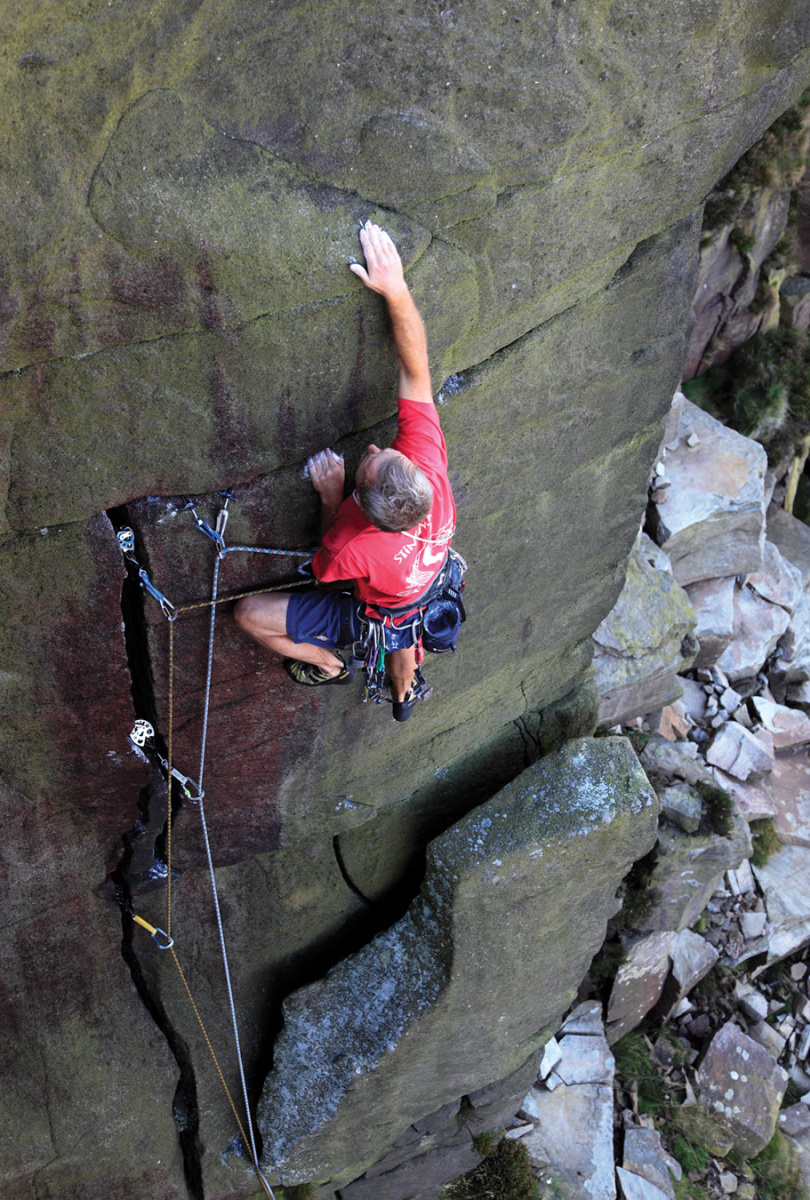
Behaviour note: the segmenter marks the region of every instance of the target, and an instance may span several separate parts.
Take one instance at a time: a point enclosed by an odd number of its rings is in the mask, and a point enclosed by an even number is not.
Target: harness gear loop
[[[138,915],[133,914],[133,920],[148,932],[157,946],[162,950],[171,949],[174,944],[174,940],[163,930],[150,924]],[[160,940],[161,938],[166,940]]]

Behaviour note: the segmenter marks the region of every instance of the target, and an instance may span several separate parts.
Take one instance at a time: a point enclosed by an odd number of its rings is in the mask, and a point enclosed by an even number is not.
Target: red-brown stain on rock
[[[51,352],[55,338],[55,324],[48,311],[46,299],[38,292],[33,292],[30,302],[19,326],[15,340],[23,349],[33,352]]]
[[[162,256],[157,262],[124,267],[120,267],[112,273],[110,281],[110,296],[118,303],[138,308],[150,310],[165,307],[175,307],[182,304],[185,298],[185,282],[179,265]]]

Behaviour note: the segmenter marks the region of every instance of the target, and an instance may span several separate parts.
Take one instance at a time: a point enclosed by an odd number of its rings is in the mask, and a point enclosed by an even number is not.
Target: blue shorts
[[[286,619],[287,634],[293,642],[310,644],[331,649],[346,649],[363,637],[367,627],[360,619],[360,613],[365,607],[363,603],[355,599],[351,594],[323,589],[308,589],[290,593]],[[417,635],[413,620],[408,619],[398,627],[386,629],[385,643],[387,651],[410,647],[415,643]]]
[[[286,618],[287,635],[296,643],[306,643],[330,649],[349,647],[361,637],[360,621],[357,614],[359,605],[352,595],[343,592],[320,589],[294,591],[290,595]]]

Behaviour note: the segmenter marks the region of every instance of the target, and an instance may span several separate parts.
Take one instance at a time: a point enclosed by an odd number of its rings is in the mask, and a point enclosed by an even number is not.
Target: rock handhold
[[[654,844],[658,803],[628,742],[622,739],[577,739],[538,763],[429,845],[424,887],[404,918],[319,981],[292,994],[284,1005],[284,1024],[257,1112],[268,1166],[286,1184],[332,1179],[337,1186],[357,1177],[381,1156],[396,1134],[421,1117],[518,1067],[544,1040],[544,1028],[567,1007],[604,936],[607,919],[615,910],[615,889],[631,864]],[[597,1084],[593,1101],[613,1095],[610,1086]],[[612,1117],[605,1119],[610,1144]]]
[[[666,453],[666,471],[672,485],[668,491],[665,511],[652,506],[653,537],[667,551],[675,578],[682,586],[703,580],[735,576],[758,570],[762,562],[765,533],[764,480],[767,460],[763,447],[720,423],[685,398],[679,428],[681,438],[676,449]],[[687,425],[698,436],[699,444],[689,447],[685,434]]]
[[[746,1157],[754,1157],[768,1144],[775,1130],[781,1102],[787,1086],[788,1075],[771,1054],[729,1020],[714,1036],[697,1074],[701,1104],[732,1137],[737,1150]]]

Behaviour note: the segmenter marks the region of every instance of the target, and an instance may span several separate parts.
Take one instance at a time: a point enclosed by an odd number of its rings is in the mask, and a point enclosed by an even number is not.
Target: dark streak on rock
[[[208,331],[219,331],[225,326],[217,298],[217,290],[211,272],[210,260],[206,250],[202,249],[197,256],[195,265],[197,276],[197,281],[201,302],[201,326]]]
[[[212,361],[209,377],[209,387],[214,409],[214,438],[212,448],[212,459],[221,467],[234,470],[238,474],[244,448],[247,443],[247,432],[242,415],[237,409],[226,370],[219,357],[215,355]]]
[[[144,309],[155,309],[163,306],[176,307],[183,304],[185,297],[185,284],[180,266],[170,261],[166,256],[161,256],[156,264],[146,263],[123,270],[112,275],[110,282],[110,297],[119,303]]]

